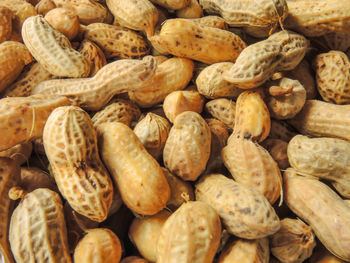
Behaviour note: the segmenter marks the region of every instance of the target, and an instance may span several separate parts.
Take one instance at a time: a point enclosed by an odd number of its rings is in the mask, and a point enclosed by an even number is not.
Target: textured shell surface
[[[233,130],[235,122],[236,110],[236,103],[232,100],[224,98],[220,98],[218,99],[214,99],[209,101],[205,104],[205,108],[207,112],[208,112],[215,118],[219,120],[225,124],[229,130]]]

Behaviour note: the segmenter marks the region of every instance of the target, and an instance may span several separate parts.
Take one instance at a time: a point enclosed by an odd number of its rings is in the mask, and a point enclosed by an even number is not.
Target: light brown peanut
[[[157,242],[161,232],[162,227],[171,214],[170,212],[164,210],[150,217],[140,218],[135,218],[130,226],[128,234],[130,239],[137,248],[140,253],[143,257],[151,262],[156,262],[157,251]]]
[[[350,206],[345,203],[337,194],[326,185],[318,180],[297,175],[294,169],[288,168],[284,174],[284,183],[285,199],[289,208],[300,218],[310,225],[316,236],[329,251],[338,257],[346,261],[350,261],[350,250],[348,249],[350,246]]]
[[[51,176],[42,170],[38,168],[34,167],[21,167],[20,176],[20,181],[19,186],[25,191],[29,193],[39,188],[47,188],[51,190],[56,191],[58,190],[54,180]]]
[[[207,263],[212,262],[220,242],[221,230],[221,226],[220,219],[216,212],[210,206],[203,202],[197,201],[190,201],[185,203],[167,219],[161,231],[157,245],[157,263],[173,263],[177,262],[190,263]]]
[[[11,10],[5,6],[0,6],[0,43],[10,39],[12,31],[12,20],[13,14]]]
[[[90,78],[80,79],[71,79],[49,80],[42,82],[36,86],[32,93],[35,94],[59,94],[69,98],[85,110],[98,110],[107,104],[113,96],[127,91],[141,89],[145,87],[152,78],[155,72],[157,66],[154,57],[147,56],[142,60],[126,59],[120,60],[107,64],[96,73],[96,75]]]
[[[187,111],[178,115],[175,119],[164,148],[163,155],[163,160],[165,165],[171,172],[185,180],[195,181],[204,170],[210,155],[211,133],[209,127],[203,118],[196,112]]]
[[[173,57],[159,64],[153,77],[150,83],[141,90],[137,91],[133,91],[129,92],[129,96],[131,100],[135,102],[142,107],[150,107],[164,101],[165,97],[172,92],[178,90],[184,89],[190,81],[192,77],[194,66],[193,62],[191,60],[184,58]]]
[[[195,90],[187,90],[183,91],[174,91],[166,96],[164,100],[163,105],[164,112],[169,121],[173,123],[177,115],[178,115],[185,111],[191,111],[196,112],[200,114],[202,112],[204,101],[203,97]]]
[[[279,139],[267,138],[262,144],[263,147],[269,152],[272,157],[277,163],[279,168],[282,169],[286,169],[291,166],[290,165],[288,159],[287,151],[288,143],[284,141]]]
[[[156,114],[152,113],[147,113],[145,117],[137,123],[134,128],[134,132],[140,140],[148,152],[156,159],[157,159],[162,155],[165,144],[169,134],[170,128],[170,123],[164,118]]]
[[[19,76],[25,65],[29,64],[33,60],[32,56],[26,47],[26,46],[21,43],[13,41],[5,41],[0,44],[0,91],[3,91],[9,85]]]
[[[13,213],[10,224],[9,237],[11,249],[15,258],[16,262],[20,263],[35,262],[68,262],[72,262],[69,254],[67,238],[66,225],[64,217],[62,203],[59,195],[55,192],[45,188],[39,188],[24,196],[22,200]]]
[[[227,243],[225,247],[221,253],[219,258],[218,263],[253,263],[251,262],[258,263],[269,263],[270,255],[269,242],[268,238],[261,238],[263,239],[249,240],[237,239],[233,239]]]
[[[226,177],[220,174],[211,174],[203,177],[196,185],[195,193],[196,195],[196,200],[202,201],[208,203],[219,215],[224,226],[230,234],[247,239],[253,239],[262,238],[272,234],[279,230],[280,226],[280,221],[274,210],[266,198],[259,192],[237,183],[233,180]]]
[[[15,161],[16,164],[21,165],[27,162],[32,152],[32,142],[25,142],[27,143],[19,144],[18,144],[4,151],[1,151],[0,153],[0,157],[7,157]]]
[[[299,263],[303,262],[310,257],[316,244],[315,237],[310,227],[300,220],[298,219],[284,218],[286,219],[281,220],[281,227],[279,231],[274,234],[270,237],[270,243],[271,253],[283,263]]]
[[[184,8],[181,9],[176,11],[176,13],[177,17],[182,18],[201,18],[199,17],[203,16],[203,11],[197,0],[190,0],[189,3],[189,5]]]
[[[157,162],[147,151],[133,131],[129,127],[122,123],[118,122],[100,124],[97,128],[99,136],[99,143],[101,155],[104,162],[114,179],[124,202],[132,211],[144,215],[154,215],[165,207],[170,195],[170,188],[160,166]]]
[[[233,130],[235,122],[236,108],[236,104],[234,101],[224,98],[220,98],[218,99],[210,100],[205,104],[205,108],[207,112],[211,114],[212,116],[225,124],[229,130]]]
[[[105,220],[112,202],[113,190],[112,182],[106,169],[99,158],[96,133],[91,120],[88,114],[78,107],[74,106],[66,106],[55,109],[50,115],[44,127],[43,138],[45,151],[50,163],[53,175],[61,193],[75,211],[95,221],[100,222]]]
[[[334,138],[311,138],[301,135],[297,135],[288,143],[288,158],[291,165],[296,171],[298,174],[314,176],[331,181],[334,186],[341,195],[347,198],[350,198],[350,168],[348,164],[350,163],[350,142]]]
[[[173,55],[192,59],[209,64],[228,61],[233,62],[235,61],[240,53],[246,46],[246,45],[240,37],[228,31],[202,25],[188,19],[169,19],[165,21],[159,34],[149,38],[153,46],[163,52],[167,52]]]
[[[83,54],[87,60],[91,61],[91,65],[90,70],[89,77],[93,77],[101,68],[107,64],[106,58],[102,50],[93,42],[85,39],[86,40],[83,40],[79,48],[79,52]]]
[[[0,150],[5,150],[14,146],[20,143],[23,143],[37,137],[42,135],[44,126],[47,119],[51,112],[56,108],[60,106],[69,105],[70,103],[68,99],[62,96],[50,95],[33,95],[35,96],[23,97],[14,97],[4,98],[0,100],[0,145]]]
[[[150,1],[161,6],[165,8],[175,10],[182,9],[188,6],[190,2],[190,0],[152,0]]]
[[[8,240],[8,231],[11,213],[12,211],[13,205],[8,195],[10,189],[18,184],[20,180],[20,169],[19,165],[12,160],[8,158],[4,157],[0,157],[0,164],[1,168],[0,175],[1,180],[0,181],[0,260],[2,256],[4,263],[12,263],[14,262],[12,254],[10,248]]]
[[[94,23],[89,25],[85,29],[84,36],[85,38],[94,42],[104,51],[106,58],[111,58],[115,57],[122,58],[132,58],[137,59],[150,53],[150,48],[147,43],[142,36],[135,32],[129,29],[124,28],[120,26],[113,25],[109,25],[104,23]]]
[[[228,26],[224,19],[218,16],[210,15],[209,16],[199,17],[201,18],[196,18],[190,19],[193,21],[198,23],[202,25],[225,30],[228,30]]]
[[[317,100],[307,100],[303,108],[294,118],[289,121],[297,130],[303,134],[321,137],[334,137],[350,141],[350,105],[336,105],[329,103]]]
[[[319,54],[316,58],[314,62],[314,66],[316,73],[316,80],[317,88],[324,101],[325,101],[337,104],[350,104],[350,64],[349,57],[344,53],[340,51],[329,51],[331,52]]]
[[[111,230],[104,228],[97,228],[88,230],[86,235],[80,240],[74,252],[74,263],[119,263],[121,256],[122,252],[122,248],[119,239]]]
[[[35,6],[35,8],[38,14],[40,14],[44,16],[46,15],[46,13],[55,8],[56,8],[56,5],[51,1],[53,0],[40,0]]]

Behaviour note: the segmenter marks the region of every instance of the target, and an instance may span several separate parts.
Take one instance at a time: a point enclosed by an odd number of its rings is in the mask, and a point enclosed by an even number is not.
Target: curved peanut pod
[[[285,199],[288,206],[295,214],[309,224],[318,238],[329,251],[338,257],[346,261],[350,261],[350,206],[339,197],[336,193],[323,183],[317,180],[297,175],[294,169],[288,168],[284,174],[284,183]]]
[[[190,263],[207,263],[212,262],[220,242],[221,230],[221,226],[220,219],[216,212],[210,206],[203,202],[197,201],[191,201],[184,204],[175,212],[169,217],[163,226],[157,245],[157,263],[173,263],[177,262]]]
[[[260,239],[253,240],[233,239],[232,241],[228,242],[221,253],[219,258],[218,263],[250,263],[254,262],[255,263],[269,263],[270,257],[269,241],[268,238],[262,238]]]
[[[228,61],[230,62],[234,62],[246,45],[240,37],[228,31],[201,25],[201,24],[195,22],[187,19],[167,19],[163,25],[159,34],[149,38],[151,42],[154,46],[162,51],[165,51],[173,55],[192,59],[209,64]]]
[[[99,140],[100,150],[103,161],[113,177],[118,187],[124,202],[132,211],[144,215],[151,215],[155,214],[164,208],[170,196],[170,188],[160,166],[157,162],[147,151],[141,142],[132,130],[124,124],[119,122],[105,123],[98,126]]]
[[[0,157],[0,168],[1,166],[0,176],[1,180],[0,181],[0,260],[3,256],[4,263],[14,263],[13,258],[8,241],[8,232],[10,217],[10,213],[12,212],[12,208],[11,201],[8,195],[9,190],[13,187],[18,185],[20,178],[20,167],[12,160],[8,158],[4,157]]]
[[[209,126],[201,116],[197,112],[186,111],[177,116],[171,129],[163,151],[163,160],[165,165],[170,171],[183,179],[192,181],[196,180],[205,168],[210,155],[211,134]]]
[[[152,0],[150,1],[158,5],[159,5],[168,9],[176,10],[184,8],[188,6],[190,2],[190,0]]]
[[[0,4],[0,43],[1,43],[7,40],[11,37],[12,29],[12,20],[13,14],[11,10],[5,6],[1,6]]]
[[[141,35],[133,31],[119,26],[102,23],[94,23],[87,26],[84,33],[85,38],[94,42],[103,50],[107,58],[111,58],[115,57],[122,58],[138,59],[150,53],[150,48],[147,43]]]
[[[299,263],[303,262],[310,257],[316,245],[315,237],[310,227],[300,220],[296,219],[286,218],[281,221],[281,227],[279,231],[270,237],[270,243],[271,253],[282,262],[289,263]]]
[[[289,121],[297,130],[303,134],[321,137],[334,137],[350,141],[350,105],[336,105],[329,103],[317,100],[307,100],[303,108],[294,118]]]
[[[95,221],[101,222],[107,218],[108,211],[111,205],[113,194],[113,187],[112,182],[106,169],[99,158],[96,133],[91,120],[88,114],[78,107],[72,106],[58,107],[52,112],[47,121],[44,128],[43,137],[44,145],[46,154],[50,163],[53,174],[58,187],[61,193],[75,211]]]
[[[62,106],[69,105],[70,101],[66,98],[62,96],[52,95],[35,95],[27,97],[13,97],[5,98],[0,100],[0,150],[5,150],[20,143],[25,142],[42,135],[45,123],[51,112],[56,108]]]
[[[41,188],[35,190],[24,197],[19,205],[15,209],[11,218],[9,241],[10,239],[11,248],[17,263],[40,262],[52,262],[71,263],[72,261],[70,257],[68,247],[66,226],[63,211],[62,203],[59,195],[55,192],[45,188]]]
[[[73,77],[75,78],[88,76],[90,69],[90,62],[80,53],[72,48],[71,44],[67,37],[50,26],[50,24],[40,15],[33,16],[25,20],[23,24],[22,31],[23,40],[28,49],[36,60],[48,71],[55,76],[64,77]]]
[[[155,59],[150,56],[146,56],[143,60],[129,59],[118,60],[106,65],[97,72],[96,75],[90,78],[80,79],[69,79],[49,80],[42,82],[36,86],[32,93],[35,94],[59,94],[68,97],[82,108],[88,110],[100,110],[115,95],[132,90],[139,90],[144,88],[152,78],[154,75],[157,67]]]
[[[20,74],[24,67],[26,65],[32,62],[33,58],[26,46],[21,43],[13,41],[6,41],[0,44],[0,91],[6,89],[8,85],[12,83]]]
[[[144,31],[148,37],[153,36],[155,26],[158,20],[158,10],[150,1],[146,0],[136,0],[132,1],[126,0],[106,0],[106,3],[109,9],[121,26],[129,28],[140,31]]]
[[[204,177],[197,183],[195,192],[197,200],[205,202],[215,209],[222,220],[223,224],[228,232],[242,238],[251,239],[263,238],[274,233],[280,229],[280,221],[273,208],[265,197],[257,191],[237,183],[233,180],[226,177],[220,174],[211,174]]]

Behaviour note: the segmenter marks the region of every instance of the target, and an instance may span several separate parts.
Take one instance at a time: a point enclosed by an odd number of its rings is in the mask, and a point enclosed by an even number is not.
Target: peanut
[[[233,101],[225,98],[221,98],[219,99],[210,100],[210,101],[206,103],[205,108],[207,112],[215,118],[224,123],[229,130],[233,130],[235,121],[236,109],[236,103]]]
[[[182,9],[186,7],[190,4],[190,0],[152,0],[150,1],[165,8],[175,10]]]
[[[120,260],[122,252],[122,248],[119,239],[111,230],[105,228],[89,229],[86,235],[80,240],[74,252],[74,263],[118,263]]]
[[[20,181],[19,185],[23,190],[27,192],[31,192],[39,188],[47,188],[54,191],[57,191],[57,186],[56,186],[53,178],[41,169],[34,167],[25,168],[27,167],[21,167],[20,176]]]
[[[21,165],[27,162],[32,152],[32,143],[30,142],[26,142],[28,143],[18,144],[4,151],[1,151],[0,153],[0,157],[7,157],[15,161],[16,164]]]
[[[15,209],[11,218],[9,233],[9,238],[12,252],[15,258],[16,262],[20,263],[35,262],[72,262],[69,254],[66,227],[63,211],[62,203],[59,195],[55,192],[45,188],[41,188],[33,191],[25,196],[20,203]]]
[[[113,177],[118,187],[124,202],[132,211],[144,215],[151,215],[155,214],[164,208],[170,196],[170,189],[165,177],[158,163],[147,151],[133,131],[123,123],[117,122],[112,123],[103,123],[97,127],[99,138],[100,150],[103,161]]]
[[[189,5],[184,8],[181,9],[176,11],[176,13],[177,17],[182,18],[199,18],[203,16],[203,11],[197,0],[190,0],[189,3]]]
[[[59,94],[68,97],[81,107],[87,110],[100,110],[114,95],[133,90],[142,89],[152,78],[156,69],[155,58],[148,56],[141,60],[123,59],[107,64],[96,73],[96,75],[90,78],[80,79],[71,79],[49,80],[42,82],[36,86],[32,93],[35,94]]]
[[[131,256],[127,257],[123,258],[123,260],[119,263],[147,263],[149,262],[144,259],[136,256]]]
[[[214,16],[212,15],[210,16],[206,16],[198,18],[193,18],[192,21],[196,22],[202,25],[225,30],[228,30],[228,26],[224,19],[218,16]]]
[[[0,6],[0,43],[10,39],[12,31],[12,20],[13,14],[11,10],[5,6]]]
[[[47,119],[51,112],[56,108],[60,106],[69,105],[70,103],[68,99],[62,96],[50,95],[33,95],[35,96],[23,97],[16,97],[4,98],[0,100],[0,145],[0,150],[5,150],[14,146],[20,143],[23,143],[37,137],[42,135],[44,126]]]
[[[288,124],[285,122],[272,119],[271,122],[271,127],[270,131],[269,136],[268,138],[275,139],[279,139],[283,141],[288,142],[296,135],[297,135],[296,131]]]
[[[280,226],[280,221],[274,210],[266,198],[258,192],[250,188],[245,187],[226,177],[220,174],[212,174],[204,176],[197,184],[195,192],[196,196],[196,200],[202,201],[208,203],[219,215],[224,226],[230,234],[247,239],[253,239],[262,238],[272,234],[279,230]]]
[[[171,172],[185,180],[195,181],[204,170],[210,155],[210,151],[211,133],[209,127],[203,118],[198,113],[187,111],[178,115],[175,119],[164,148],[163,155],[163,160],[165,165]]]
[[[190,201],[185,203],[167,219],[161,230],[157,245],[157,263],[173,262],[194,263],[207,263],[212,262],[220,241],[221,231],[221,226],[220,219],[216,212],[210,206],[203,202],[197,201]]]
[[[317,180],[297,175],[295,170],[289,167],[284,174],[284,183],[285,199],[289,208],[300,218],[310,225],[316,236],[329,251],[338,257],[346,261],[350,260],[350,232],[350,207],[334,192],[328,186]]]
[[[281,221],[281,227],[279,231],[270,237],[270,241],[271,253],[283,263],[299,263],[303,262],[310,257],[316,244],[315,237],[310,227],[300,220],[296,219],[286,218]]]
[[[168,52],[173,55],[193,59],[205,63],[210,64],[227,61],[234,62],[240,53],[246,46],[246,45],[240,37],[231,32],[202,25],[188,19],[169,19],[165,21],[159,34],[149,38],[153,46],[164,52]]]
[[[336,50],[344,52],[348,50],[350,47],[350,34],[346,33],[337,32],[334,32],[323,35],[316,40],[318,44],[320,44],[329,50]]]
[[[67,106],[55,109],[50,115],[44,127],[43,138],[45,151],[50,163],[53,174],[58,187],[61,193],[75,211],[95,221],[100,222],[106,219],[112,201],[113,191],[113,187],[112,182],[106,169],[99,158],[96,133],[89,115],[80,108],[73,106]]]
[[[36,10],[38,14],[40,14],[44,16],[46,15],[46,13],[55,8],[56,8],[56,5],[51,1],[53,0],[40,0],[35,6],[35,10]]]
[[[288,143],[284,141],[279,139],[267,138],[262,144],[263,147],[269,152],[272,157],[277,163],[280,169],[286,169],[291,166],[290,165],[288,159],[287,151]]]
[[[9,189],[17,185],[20,179],[20,169],[18,165],[12,160],[8,158],[4,157],[0,157],[0,164],[1,168],[0,177],[1,178],[0,183],[0,260],[3,256],[4,263],[14,263],[13,258],[8,241],[8,230],[10,217],[12,210],[13,205],[8,195]]]
[[[102,50],[95,44],[91,41],[87,40],[83,40],[79,48],[79,52],[83,54],[83,55],[87,60],[91,61],[91,65],[90,70],[89,77],[93,77],[101,68],[107,64],[105,55],[104,54]]]
[[[156,159],[157,159],[162,155],[165,144],[169,134],[170,128],[170,123],[164,118],[158,115],[152,113],[148,113],[143,119],[138,122],[134,128],[134,132],[140,140],[148,152]]]

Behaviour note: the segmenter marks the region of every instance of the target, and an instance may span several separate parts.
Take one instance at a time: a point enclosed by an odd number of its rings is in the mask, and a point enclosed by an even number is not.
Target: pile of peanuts
[[[0,263],[146,263],[249,263],[350,262],[350,0],[0,0]]]

